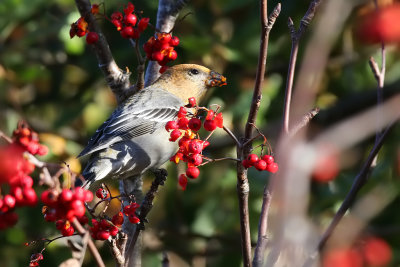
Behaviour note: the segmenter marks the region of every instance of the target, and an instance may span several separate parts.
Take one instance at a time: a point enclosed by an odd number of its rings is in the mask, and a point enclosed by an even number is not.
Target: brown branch
[[[262,28],[258,64],[256,76],[256,80],[248,118],[245,129],[244,137],[237,146],[237,157],[242,160],[247,157],[251,150],[252,142],[247,142],[251,138],[255,122],[259,108],[262,96],[261,91],[265,73],[269,34],[276,19],[279,15],[281,8],[279,3],[268,18],[267,12],[267,0],[261,0],[260,12],[261,28]],[[239,205],[239,209],[241,232],[242,257],[244,266],[251,266],[251,243],[249,219],[248,201],[249,187],[247,171],[239,161],[237,164],[237,190]],[[247,146],[242,146],[245,142]]]
[[[223,125],[223,130],[228,133],[228,134],[235,142],[237,146],[241,146],[241,144],[233,132],[228,128],[224,126]]]
[[[75,0],[78,9],[82,17],[88,22],[90,31],[96,32],[99,36],[99,40],[94,44],[92,46],[98,60],[99,66],[102,71],[106,81],[108,85],[111,89],[115,96],[119,105],[121,103],[126,99],[127,96],[125,91],[129,89],[130,85],[129,77],[131,73],[122,71],[118,66],[115,61],[112,55],[107,41],[100,27],[97,22],[95,16],[91,12],[91,4],[89,0]]]
[[[159,3],[157,16],[156,29],[162,32],[170,32],[172,31],[179,13],[182,9],[190,0],[160,0]],[[146,70],[145,81],[145,86],[148,86],[154,82],[160,75],[159,71],[160,67],[156,61],[150,61],[148,65]]]
[[[113,239],[109,241],[109,245],[110,245],[113,256],[116,260],[117,267],[118,266],[123,266],[124,262],[125,262],[125,258],[123,254],[117,244],[117,240],[115,239]]]
[[[95,245],[93,241],[89,236],[88,238],[88,246],[90,251],[96,262],[97,266],[101,267],[105,267],[105,265],[100,254]],[[73,227],[77,230],[80,235],[84,236],[86,233],[87,232],[85,228],[83,228],[83,227],[75,217],[72,221],[72,223]]]
[[[6,142],[11,143],[12,143],[12,139],[5,134],[1,131],[0,132],[0,138],[3,138]]]
[[[288,26],[290,31],[292,42],[291,52],[290,57],[287,78],[286,84],[284,105],[283,120],[283,132],[287,134],[289,133],[290,113],[290,108],[292,95],[294,75],[295,71],[296,64],[298,52],[299,44],[301,38],[308,27],[315,14],[317,8],[321,1],[322,0],[315,0],[311,2],[309,7],[306,13],[303,17],[300,23],[299,29],[296,31],[292,20],[289,16],[288,22]]]
[[[258,231],[258,239],[254,254],[253,263],[253,267],[264,266],[263,262],[264,260],[265,251],[268,239],[267,235],[268,217],[269,210],[271,202],[272,195],[269,191],[267,186],[264,187],[263,201],[260,218],[259,220]]]
[[[355,179],[351,188],[331,222],[327,229],[322,236],[319,242],[318,246],[318,250],[322,250],[327,241],[349,208],[352,204],[361,188],[365,185],[369,175],[372,162],[382,146],[387,136],[390,131],[394,126],[396,122],[392,122],[381,135],[378,140],[369,154],[367,159]]]
[[[155,176],[156,176],[149,190],[146,194],[144,199],[140,207],[139,216],[140,222],[137,226],[133,236],[130,242],[126,255],[131,256],[134,250],[137,241],[141,231],[144,230],[144,224],[147,220],[146,218],[148,214],[153,206],[153,201],[160,185],[164,185],[168,174],[165,169],[159,169],[154,172]]]
[[[290,131],[289,135],[292,136],[293,136],[299,131],[303,128],[307,126],[314,117],[319,113],[320,109],[318,107],[313,109],[303,116],[303,117],[295,126],[294,125]]]

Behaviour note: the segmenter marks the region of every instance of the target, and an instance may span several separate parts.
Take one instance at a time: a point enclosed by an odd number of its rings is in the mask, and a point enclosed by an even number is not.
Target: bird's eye
[[[192,69],[188,72],[190,72],[190,74],[195,75],[199,74],[199,71],[196,69]]]

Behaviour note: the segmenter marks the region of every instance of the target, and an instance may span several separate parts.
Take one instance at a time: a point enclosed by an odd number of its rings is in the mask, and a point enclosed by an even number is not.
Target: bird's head
[[[187,102],[188,98],[195,97],[199,102],[205,94],[209,88],[217,86],[221,86],[226,85],[226,78],[222,75],[203,66],[194,64],[180,64],[169,68],[165,71],[155,83],[161,86],[168,91],[179,97],[183,102]]]

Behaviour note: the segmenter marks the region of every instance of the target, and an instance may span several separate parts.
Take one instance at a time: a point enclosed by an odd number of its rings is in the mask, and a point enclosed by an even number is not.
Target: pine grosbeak
[[[199,102],[210,87],[226,85],[226,78],[220,74],[200,65],[190,64],[172,66],[151,85],[141,90],[129,98],[117,108],[96,132],[79,156],[91,155],[88,163],[82,174],[85,179],[84,187],[89,188],[95,182],[107,178],[120,179],[140,177],[146,170],[158,168],[168,160],[176,153],[177,147],[175,143],[169,141],[169,134],[164,127],[167,122],[176,118],[179,108],[188,102],[188,98],[193,97]]]

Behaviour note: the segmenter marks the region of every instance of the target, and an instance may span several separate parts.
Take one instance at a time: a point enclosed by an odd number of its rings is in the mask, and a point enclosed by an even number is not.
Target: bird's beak
[[[209,77],[206,82],[206,85],[210,87],[214,87],[216,86],[220,87],[224,85],[227,85],[226,80],[226,78],[222,75],[214,71],[211,71],[209,75]]]

